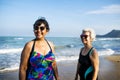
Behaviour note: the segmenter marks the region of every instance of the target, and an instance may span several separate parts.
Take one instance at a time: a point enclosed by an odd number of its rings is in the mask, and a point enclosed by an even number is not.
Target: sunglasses
[[[39,30],[40,29],[42,31],[46,28],[43,26],[40,27],[34,27],[34,30]]]
[[[90,35],[80,35],[81,38],[86,38]]]

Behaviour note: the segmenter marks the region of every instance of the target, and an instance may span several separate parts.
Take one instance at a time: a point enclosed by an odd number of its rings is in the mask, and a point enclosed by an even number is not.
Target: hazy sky
[[[41,17],[45,17],[47,20],[50,26],[50,31],[48,34],[48,36],[52,37],[53,36],[73,36],[78,37],[81,32],[82,29],[88,27],[93,28],[97,34],[105,34],[112,30],[113,29],[119,29],[120,31],[120,0],[0,0],[0,36],[33,36],[33,25],[36,20]]]

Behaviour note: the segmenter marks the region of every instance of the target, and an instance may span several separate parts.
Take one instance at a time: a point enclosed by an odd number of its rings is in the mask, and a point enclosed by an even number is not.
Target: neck
[[[36,41],[44,41],[46,39],[44,38],[38,38],[40,39],[36,38]]]
[[[84,47],[90,49],[92,46],[92,44],[87,44],[83,45],[86,46]]]

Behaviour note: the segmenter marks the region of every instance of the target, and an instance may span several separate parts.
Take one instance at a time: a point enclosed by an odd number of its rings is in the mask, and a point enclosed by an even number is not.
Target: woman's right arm
[[[30,42],[25,45],[23,50],[21,54],[21,57],[19,71],[19,80],[26,80],[26,73],[28,60],[30,54],[31,48]]]
[[[78,80],[78,76],[80,65],[80,63],[78,61],[77,68],[75,78],[75,80]]]

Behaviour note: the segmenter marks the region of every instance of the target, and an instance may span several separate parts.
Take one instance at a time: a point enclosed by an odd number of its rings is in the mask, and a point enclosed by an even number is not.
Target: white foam
[[[98,51],[99,56],[111,55],[115,53],[115,51],[111,49],[108,49],[104,50]]]
[[[78,58],[78,56],[67,56],[69,57],[65,56],[60,56],[56,58],[57,63],[58,62],[60,61],[73,60],[77,60]]]
[[[23,40],[25,38],[13,38],[16,40]]]
[[[16,48],[18,49],[12,48],[14,49],[0,49],[0,54],[13,53],[21,52],[22,50],[22,48]]]
[[[79,54],[79,52],[77,56],[76,54],[69,56],[71,55],[63,55],[59,56],[61,55],[57,56],[56,55],[56,60],[57,62],[66,61],[71,61],[78,60],[79,56],[78,57]],[[14,63],[14,59],[11,63],[9,68],[4,68],[0,70],[0,74],[1,72],[12,71],[17,70],[19,67],[19,61],[15,62]],[[112,49],[105,49],[98,51],[99,56],[111,55],[114,54],[115,50],[114,52]],[[77,53],[75,52],[73,51],[73,53]],[[13,50],[14,50],[14,49],[13,48]],[[10,52],[10,51],[9,50],[9,52]],[[77,52],[78,52],[78,51],[77,50]],[[16,64],[15,65],[15,63],[16,63]],[[13,66],[13,64],[14,64],[14,65]]]
[[[105,41],[108,40],[120,40],[120,38],[97,38],[97,40]]]
[[[105,44],[104,43],[103,48],[106,48],[110,46],[109,44]]]
[[[12,71],[18,70],[20,68],[18,67],[10,67],[12,68],[8,68],[2,69],[1,68],[0,73]]]

